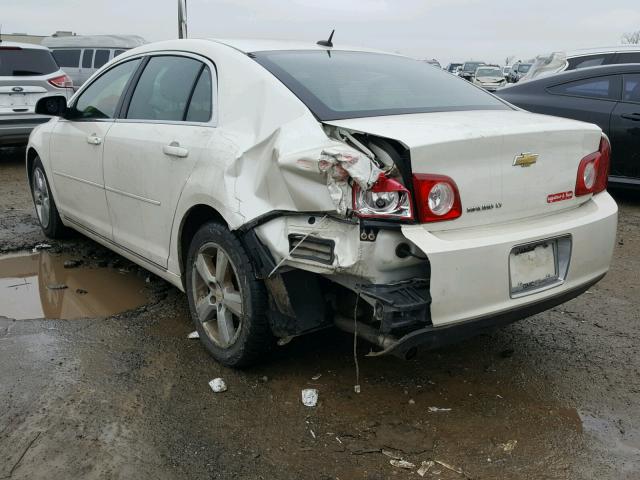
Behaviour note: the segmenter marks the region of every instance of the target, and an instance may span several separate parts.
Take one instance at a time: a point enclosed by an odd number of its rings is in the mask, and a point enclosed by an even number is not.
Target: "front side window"
[[[130,102],[126,117],[128,119],[137,119],[171,121],[183,121],[189,99],[195,83],[203,65],[201,62],[190,58],[173,56],[159,56],[150,58],[136,86]]]
[[[640,51],[636,52],[627,52],[619,53],[617,58],[616,63],[622,64],[631,63],[640,63]]]
[[[632,74],[628,75],[624,75],[623,101],[629,102],[640,103],[640,74]]]
[[[58,65],[63,68],[66,67],[78,68],[80,63],[80,55],[81,51],[78,49],[60,49],[58,50],[53,50],[53,55]]]
[[[86,49],[83,51],[82,62],[82,68],[91,68],[93,59],[94,51],[93,49]]]
[[[395,55],[361,52],[339,51],[274,51],[253,53],[252,57],[288,87],[319,119],[324,121],[351,118],[443,111],[511,109],[506,104],[462,79],[455,78],[440,69],[436,69],[421,61]]]
[[[106,64],[109,59],[110,54],[110,50],[104,49],[99,49],[101,50],[96,50],[94,61],[94,68],[98,69],[99,68]]]
[[[48,50],[40,49],[25,49],[18,47],[2,47],[0,42],[0,76],[22,76],[43,75],[55,72],[59,69],[51,54]]]
[[[73,118],[85,118],[107,119],[114,118],[119,101],[122,94],[131,77],[140,63],[140,59],[135,59],[121,64],[109,70],[99,77],[88,87],[83,91],[77,100],[73,108],[72,113]]]
[[[573,96],[586,97],[600,99],[615,99],[615,93],[617,85],[615,76],[608,76],[606,77],[599,77],[580,80],[559,85],[553,86],[548,89],[550,93]]]

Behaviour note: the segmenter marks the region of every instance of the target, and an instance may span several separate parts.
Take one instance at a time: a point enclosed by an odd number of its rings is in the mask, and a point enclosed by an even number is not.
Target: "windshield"
[[[474,72],[477,68],[479,66],[483,65],[483,62],[468,62],[463,65],[462,70],[466,72]]]
[[[0,76],[33,76],[50,74],[60,69],[55,62],[51,54],[48,50],[40,49],[23,49],[19,47],[0,47]]]
[[[476,72],[476,76],[503,76],[502,73],[501,69],[497,68],[479,68]]]
[[[440,69],[434,68],[424,62],[400,56],[373,53],[338,51],[275,51],[255,53],[251,56],[280,80],[321,120],[328,120],[439,111],[509,109],[507,105],[462,79],[455,78]]]
[[[531,64],[522,64],[518,66],[518,72],[521,73],[527,73],[531,67]]]

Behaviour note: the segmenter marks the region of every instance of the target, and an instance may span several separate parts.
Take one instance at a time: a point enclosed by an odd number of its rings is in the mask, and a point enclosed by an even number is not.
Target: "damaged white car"
[[[61,96],[40,100],[37,112],[56,116],[33,131],[27,150],[27,169],[37,213],[45,233],[55,238],[74,228],[186,291],[194,322],[205,346],[220,363],[238,367],[253,363],[277,341],[336,325],[374,344],[374,354],[412,355],[419,345],[436,346],[540,312],[581,294],[607,273],[615,240],[618,207],[605,190],[610,152],[608,140],[595,125],[523,112],[471,84],[421,62],[398,55],[332,46],[261,41],[179,40],[151,44],[128,51],[98,71],[68,102]]]

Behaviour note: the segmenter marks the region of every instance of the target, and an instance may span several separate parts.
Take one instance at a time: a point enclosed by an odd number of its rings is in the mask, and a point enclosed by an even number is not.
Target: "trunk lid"
[[[413,173],[426,173],[447,175],[455,181],[460,191],[463,213],[457,220],[431,223],[431,231],[487,225],[554,213],[560,210],[573,208],[588,200],[590,196],[578,197],[573,196],[578,166],[582,158],[598,149],[602,131],[595,125],[559,118],[518,111],[462,111],[364,118],[330,121],[325,123],[350,130],[393,139],[399,141],[409,148]],[[538,155],[536,162],[529,166],[513,165],[517,156],[530,153]]]

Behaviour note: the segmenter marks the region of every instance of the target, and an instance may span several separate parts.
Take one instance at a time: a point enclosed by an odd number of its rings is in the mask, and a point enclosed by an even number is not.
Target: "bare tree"
[[[637,31],[623,34],[621,38],[622,43],[625,44],[631,44],[635,45],[640,44],[640,30]]]
[[[514,55],[509,55],[505,60],[505,65],[511,65],[515,59],[517,57]]]

